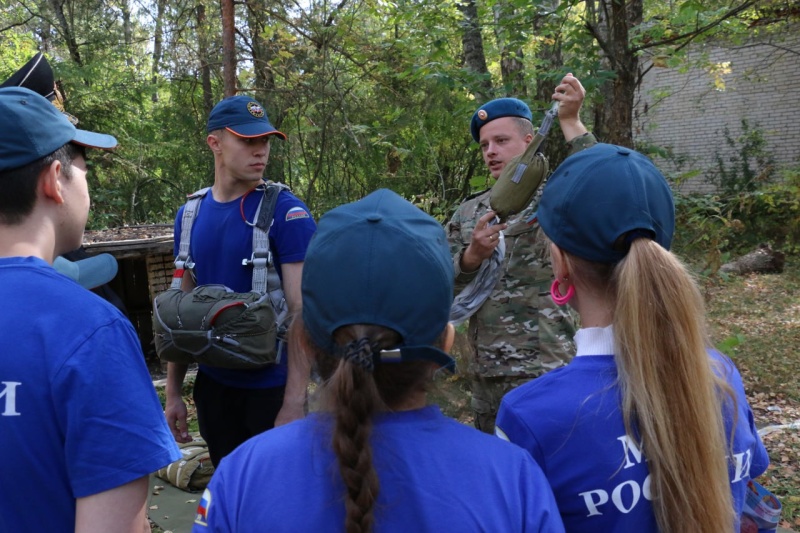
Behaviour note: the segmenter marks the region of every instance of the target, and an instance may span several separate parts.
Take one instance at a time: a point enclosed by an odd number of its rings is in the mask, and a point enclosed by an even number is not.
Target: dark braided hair
[[[339,470],[345,486],[345,532],[350,533],[366,533],[372,531],[374,524],[374,506],[380,490],[379,476],[373,464],[370,440],[375,413],[398,407],[415,392],[427,392],[435,366],[424,361],[378,364],[370,371],[365,363],[366,353],[396,346],[402,340],[395,331],[376,325],[347,325],[336,331],[334,337],[337,348],[337,354],[328,354],[315,345],[307,335],[300,319],[296,319],[291,325],[290,342],[300,343],[306,353],[314,353],[317,369],[324,382],[320,391],[321,408],[331,413],[335,423],[332,433],[332,448],[338,460]]]
[[[374,381],[367,371],[356,365],[342,360],[331,379],[332,394],[337,400],[334,410],[335,424],[332,441],[332,447],[338,459],[340,472],[346,488],[345,506],[346,510],[345,529],[348,533],[371,532],[374,520],[373,508],[380,486],[377,473],[372,465],[372,451],[369,441],[372,425],[371,419],[379,400]]]

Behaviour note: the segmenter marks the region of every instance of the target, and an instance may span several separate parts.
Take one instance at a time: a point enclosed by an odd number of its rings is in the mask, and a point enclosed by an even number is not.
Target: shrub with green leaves
[[[715,154],[716,170],[708,176],[708,180],[716,186],[718,191],[724,196],[738,195],[744,192],[752,192],[757,190],[774,179],[775,162],[773,156],[767,149],[767,141],[763,131],[758,124],[752,127],[746,119],[741,119],[741,134],[735,137],[726,125],[723,132],[726,144],[731,149],[728,156],[723,156],[717,150]]]
[[[767,242],[787,253],[800,253],[800,167],[782,172],[782,180],[766,185],[757,190],[738,195],[732,204],[731,212],[734,217],[741,222],[743,228],[741,244],[751,248],[762,242]]]
[[[736,233],[740,226],[731,218],[728,207],[719,195],[703,194],[675,194],[676,225],[672,248],[681,257],[694,259],[695,266],[702,275],[714,275],[729,256],[727,250],[731,241],[736,239]]]

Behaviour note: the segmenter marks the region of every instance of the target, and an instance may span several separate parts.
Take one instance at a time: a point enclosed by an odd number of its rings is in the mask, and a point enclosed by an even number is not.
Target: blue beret
[[[500,98],[491,101],[483,105],[473,114],[470,127],[473,139],[478,143],[480,139],[479,132],[483,125],[496,119],[504,117],[520,117],[532,122],[532,114],[527,104],[520,100],[515,98]]]

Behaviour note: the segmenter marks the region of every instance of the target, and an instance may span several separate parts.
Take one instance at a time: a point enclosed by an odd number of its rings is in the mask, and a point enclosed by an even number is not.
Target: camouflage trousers
[[[527,382],[532,378],[527,376],[523,377],[504,376],[494,377],[481,377],[473,375],[470,379],[471,395],[472,393],[471,406],[474,417],[474,426],[483,433],[494,434],[496,416],[503,396],[511,390]]]

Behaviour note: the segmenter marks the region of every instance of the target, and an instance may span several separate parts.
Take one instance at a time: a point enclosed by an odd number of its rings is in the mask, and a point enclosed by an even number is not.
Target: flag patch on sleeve
[[[212,497],[210,490],[206,488],[200,501],[197,510],[195,520],[195,524],[206,526],[208,525],[207,520],[208,513],[211,505]]]
[[[293,207],[287,211],[285,219],[287,221],[310,218],[309,214],[306,210],[301,207]]]

